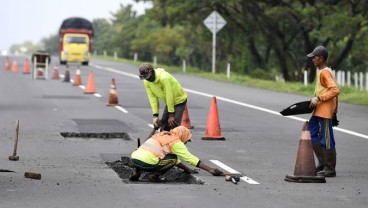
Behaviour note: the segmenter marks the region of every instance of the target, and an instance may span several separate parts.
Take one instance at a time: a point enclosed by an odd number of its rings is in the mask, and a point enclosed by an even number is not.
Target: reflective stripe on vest
[[[149,151],[161,159],[163,159],[164,158],[166,154],[170,154],[172,153],[171,148],[172,144],[179,142],[180,142],[180,139],[178,137],[172,136],[169,134],[159,134],[161,135],[156,135],[150,138],[139,147],[141,148]]]

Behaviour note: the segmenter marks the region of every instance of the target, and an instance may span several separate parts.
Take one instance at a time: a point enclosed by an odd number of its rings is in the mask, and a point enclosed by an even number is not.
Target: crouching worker
[[[189,174],[196,173],[196,171],[191,169],[180,162],[179,157],[186,161],[187,163],[207,171],[215,176],[220,176],[224,174],[220,170],[209,167],[201,161],[195,156],[190,153],[185,145],[189,141],[191,141],[192,134],[189,129],[183,126],[179,126],[169,131],[163,131],[154,135],[145,142],[135,151],[131,154],[131,161],[134,167],[133,173],[128,179],[132,181],[138,181],[142,171],[151,172],[147,179],[153,182],[159,182],[165,180],[160,177],[175,166],[182,169],[185,173]]]

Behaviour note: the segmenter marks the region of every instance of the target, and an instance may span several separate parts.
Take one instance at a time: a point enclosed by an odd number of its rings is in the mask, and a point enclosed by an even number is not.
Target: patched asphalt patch
[[[60,135],[66,138],[91,138],[110,139],[114,139],[119,138],[129,141],[127,140],[131,140],[130,135],[124,132],[111,132],[95,133],[87,132],[83,133],[77,132],[60,132]]]
[[[120,160],[113,162],[106,162],[106,164],[114,170],[123,181],[125,183],[139,184],[140,183],[150,183],[155,184],[157,183],[150,182],[147,177],[150,173],[146,172],[142,172],[142,174],[139,180],[140,181],[129,181],[129,177],[133,171],[133,167],[130,161],[130,157],[123,157],[122,155],[121,160]],[[193,175],[184,173],[180,168],[174,167],[171,169],[165,174],[163,176],[165,179],[165,181],[159,183],[172,184],[190,184],[203,185],[206,183],[203,181],[198,179],[194,176]]]

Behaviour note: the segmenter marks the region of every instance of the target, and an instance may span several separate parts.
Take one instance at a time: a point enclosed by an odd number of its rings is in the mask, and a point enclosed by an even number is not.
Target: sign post
[[[211,31],[213,35],[212,46],[212,73],[215,73],[216,71],[215,62],[216,64],[216,33],[220,30],[225,26],[226,22],[222,17],[217,11],[213,11],[204,21],[204,25]]]

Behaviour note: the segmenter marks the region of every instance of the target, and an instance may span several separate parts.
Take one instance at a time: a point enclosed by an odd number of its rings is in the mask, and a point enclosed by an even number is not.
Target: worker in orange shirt
[[[336,154],[335,141],[333,131],[333,126],[338,126],[338,121],[336,117],[338,102],[337,98],[340,92],[334,78],[331,68],[327,67],[326,62],[328,56],[328,52],[326,48],[322,46],[317,46],[312,52],[307,55],[307,57],[312,58],[312,61],[317,68],[315,95],[310,101],[310,107],[314,107],[314,111],[309,123],[311,137],[314,151],[318,159],[318,164],[316,168],[318,175],[323,175],[326,177],[336,177]]]

